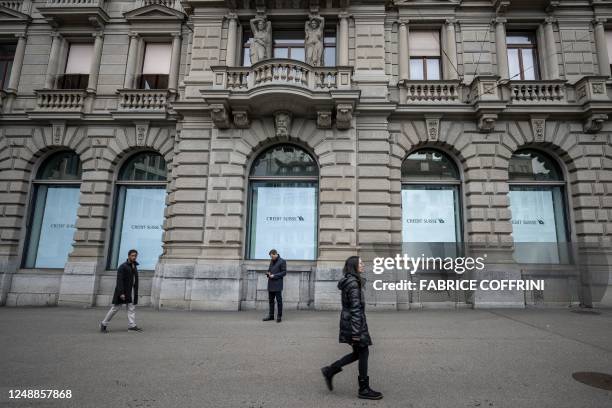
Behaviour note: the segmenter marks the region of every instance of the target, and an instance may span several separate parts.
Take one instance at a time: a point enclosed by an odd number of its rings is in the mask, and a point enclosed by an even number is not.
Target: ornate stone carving
[[[253,34],[253,37],[250,44],[250,56],[251,64],[254,64],[258,62],[272,57],[272,29],[271,22],[264,16],[258,16],[250,20],[251,29]]]
[[[147,134],[149,125],[148,122],[144,122],[140,123],[136,123],[135,125],[136,145],[139,146],[144,146],[145,144]]]
[[[440,119],[439,117],[433,117],[427,118],[426,116],[425,122],[426,120],[427,140],[432,141],[438,141],[439,137],[439,133]]]
[[[274,114],[275,131],[276,137],[286,137],[290,135],[291,128],[292,118],[290,113],[286,111],[279,111]]]
[[[317,127],[321,129],[328,129],[332,127],[332,112],[330,111],[318,111],[317,114]]]
[[[336,108],[336,125],[337,129],[342,130],[350,129],[352,125],[353,111],[353,106],[350,104],[338,104]]]
[[[316,15],[311,15],[305,25],[305,42],[304,40],[305,47],[306,63],[307,63],[313,66],[323,66],[323,52],[324,46],[323,42],[324,32],[324,18]]]
[[[52,144],[56,145],[60,145],[62,142],[64,138],[65,132],[65,122],[58,122],[52,124]]]
[[[230,127],[230,123],[229,114],[225,106],[221,104],[216,104],[211,106],[211,118],[216,127],[220,129],[226,129]]]
[[[490,132],[494,130],[498,116],[497,114],[487,113],[480,115],[478,122],[478,127],[481,132]]]
[[[608,119],[608,115],[604,114],[591,114],[585,121],[583,127],[585,133],[594,133],[598,132],[602,129],[604,122]]]
[[[245,109],[233,109],[232,112],[233,116],[234,124],[237,128],[247,128],[250,126],[250,122],[248,114],[248,111]]]
[[[546,122],[544,118],[532,118],[531,121],[532,129],[534,137],[534,141],[537,142],[543,142],[545,137],[545,122]]]

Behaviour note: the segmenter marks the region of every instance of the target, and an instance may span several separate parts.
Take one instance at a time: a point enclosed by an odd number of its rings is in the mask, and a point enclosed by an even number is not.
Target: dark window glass
[[[537,62],[537,51],[535,35],[527,33],[509,33],[506,38],[508,54],[508,58],[510,79],[521,80],[539,80],[539,70]]]
[[[523,150],[515,153],[512,157],[509,164],[509,179],[515,181],[562,181],[563,179],[561,172],[554,160],[544,154],[534,150]]]
[[[66,151],[57,153],[49,157],[40,168],[37,175],[37,180],[80,180],[82,173],[81,163],[78,156],[73,152]]]
[[[121,169],[118,180],[123,181],[166,181],[167,172],[166,163],[163,157],[157,153],[145,152],[133,156]]]
[[[0,89],[5,89],[8,85],[16,48],[16,44],[0,44]]]
[[[277,177],[288,176],[292,177],[299,176],[318,176],[318,166],[314,159],[305,150],[293,145],[278,145],[262,153],[254,162],[251,171],[251,176],[273,176]]]
[[[89,76],[88,74],[64,74],[59,76],[58,75],[57,88],[60,89],[70,90],[79,89],[83,90],[87,88],[88,84]]]
[[[138,85],[139,89],[167,89],[168,87],[169,75],[165,74],[142,74],[139,78]]]
[[[402,179],[411,180],[460,180],[458,169],[449,157],[442,152],[432,149],[423,149],[410,154],[402,164],[401,173]]]

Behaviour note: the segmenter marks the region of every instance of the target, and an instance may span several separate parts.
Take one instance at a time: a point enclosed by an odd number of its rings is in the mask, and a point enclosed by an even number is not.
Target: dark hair
[[[269,255],[273,255],[278,254],[277,250],[276,249],[272,249],[269,251]]]
[[[345,260],[345,264],[343,268],[343,275],[351,274],[357,277],[360,285],[363,286],[364,282],[364,278],[361,275],[358,270],[359,266],[359,262],[360,256],[351,256]]]
[[[133,253],[139,254],[138,253],[138,251],[134,249],[130,249],[128,252],[128,256],[129,256]]]

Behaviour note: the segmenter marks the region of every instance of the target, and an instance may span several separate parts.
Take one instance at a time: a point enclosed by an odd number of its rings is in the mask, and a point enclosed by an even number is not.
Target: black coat
[[[341,291],[342,307],[339,326],[339,343],[353,343],[352,337],[358,337],[361,344],[372,345],[372,341],[369,332],[365,312],[365,304],[360,277],[348,272],[338,283],[338,287]]]
[[[137,268],[138,262],[135,262],[133,269],[128,261],[126,261],[118,267],[116,285],[112,301],[113,304],[117,304],[130,303],[137,304],[138,300],[138,273]],[[125,301],[120,298],[121,294],[125,294]]]
[[[272,277],[268,278],[268,291],[283,291],[283,279],[286,274],[286,261],[280,257],[280,254],[275,261],[271,261],[268,272],[270,272]]]

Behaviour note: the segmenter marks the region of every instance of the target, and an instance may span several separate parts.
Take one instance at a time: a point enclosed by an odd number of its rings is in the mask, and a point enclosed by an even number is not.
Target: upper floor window
[[[14,44],[0,44],[0,89],[5,89],[8,85],[14,57],[15,53],[16,45]]]
[[[411,31],[409,35],[410,71],[410,78],[414,80],[438,80],[441,78],[440,37],[439,31],[431,30],[427,31]]]
[[[93,57],[93,44],[79,43],[70,43],[68,50],[68,55],[66,61],[66,65],[64,70],[64,74],[58,77],[58,89],[86,89],[88,84],[89,74],[91,66],[91,62]]]
[[[147,43],[145,49],[144,57],[142,67],[142,73],[139,80],[139,89],[167,89],[169,79],[171,56],[171,43]]]
[[[510,79],[521,80],[539,80],[539,69],[537,63],[537,51],[535,34],[530,33],[508,33],[506,37]]]
[[[606,35],[606,41],[608,56],[609,63],[612,70],[612,31],[607,30],[605,33]]]
[[[305,62],[305,34],[303,30],[277,30],[272,32],[273,40],[273,51],[272,49],[273,58],[290,59]],[[323,59],[324,66],[336,66],[336,36],[334,30],[325,30],[324,41]],[[243,66],[251,66],[250,49],[250,44],[252,40],[252,33],[246,30],[243,37],[243,56],[242,60]]]

